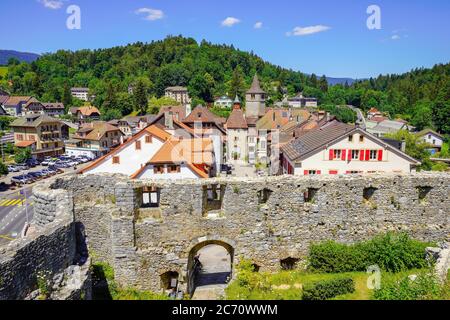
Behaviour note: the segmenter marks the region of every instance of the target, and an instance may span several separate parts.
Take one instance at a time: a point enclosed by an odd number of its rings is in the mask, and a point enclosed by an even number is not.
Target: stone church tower
[[[255,75],[253,81],[251,88],[247,91],[246,96],[246,118],[259,118],[265,116],[266,103],[265,105],[266,97],[266,93],[261,88],[259,80],[257,75]]]

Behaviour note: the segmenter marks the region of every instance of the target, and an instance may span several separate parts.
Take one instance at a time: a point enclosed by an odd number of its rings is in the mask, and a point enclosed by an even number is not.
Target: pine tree
[[[148,103],[147,90],[143,81],[139,80],[138,81],[134,89],[134,95],[133,93],[134,98],[135,108],[138,112],[139,110],[140,115],[145,115],[147,112],[148,107]]]
[[[63,91],[62,102],[64,105],[67,111],[68,108],[72,106],[72,101],[73,103],[72,96],[72,95],[68,84],[66,82],[64,85]]]
[[[242,70],[240,66],[239,66],[233,71],[233,75],[229,86],[229,96],[232,97],[239,96],[239,98],[243,99],[245,90],[244,87],[245,85],[244,78]]]

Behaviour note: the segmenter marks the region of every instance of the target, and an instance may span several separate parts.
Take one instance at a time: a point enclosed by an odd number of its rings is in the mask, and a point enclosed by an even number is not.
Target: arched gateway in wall
[[[199,264],[201,264],[196,257],[201,250],[206,247],[213,245],[219,246],[223,248],[228,252],[230,259],[231,266],[230,267],[230,279],[233,275],[235,260],[235,247],[236,245],[234,241],[222,237],[210,236],[198,238],[191,242],[189,249],[187,253],[188,261],[186,273],[187,287],[187,291],[190,296],[194,293],[196,286],[196,279],[200,271]]]

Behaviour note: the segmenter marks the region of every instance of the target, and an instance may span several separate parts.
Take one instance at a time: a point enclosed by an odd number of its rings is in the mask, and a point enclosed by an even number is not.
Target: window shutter
[[[334,160],[334,150],[330,149],[329,152],[329,160]]]
[[[365,153],[366,153],[365,157],[365,161],[370,161],[370,150],[366,150]]]
[[[378,161],[383,161],[383,150],[379,150],[378,155]]]
[[[352,150],[348,150],[348,161],[350,162],[352,159]]]
[[[321,175],[321,170],[318,170],[316,171],[317,175]]]
[[[304,175],[309,175],[309,171],[307,170],[305,170],[304,173]]]
[[[364,150],[360,150],[360,161],[364,161],[365,159],[364,158],[364,154],[365,156]]]
[[[346,154],[347,150],[343,149],[345,150],[342,150],[342,160],[345,161],[346,159]]]

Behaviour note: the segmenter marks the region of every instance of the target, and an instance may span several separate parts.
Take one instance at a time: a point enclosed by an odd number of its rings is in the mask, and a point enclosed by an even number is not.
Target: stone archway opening
[[[234,248],[229,244],[225,242],[217,240],[209,240],[196,244],[191,250],[189,254],[188,265],[188,291],[191,296],[197,291],[202,290],[207,291],[224,289],[232,279],[233,272]]]
[[[160,276],[161,283],[161,287],[166,294],[168,294],[172,292],[173,291],[177,292],[178,287],[179,283],[178,284],[179,278],[179,273],[175,271],[168,271],[161,275]]]

